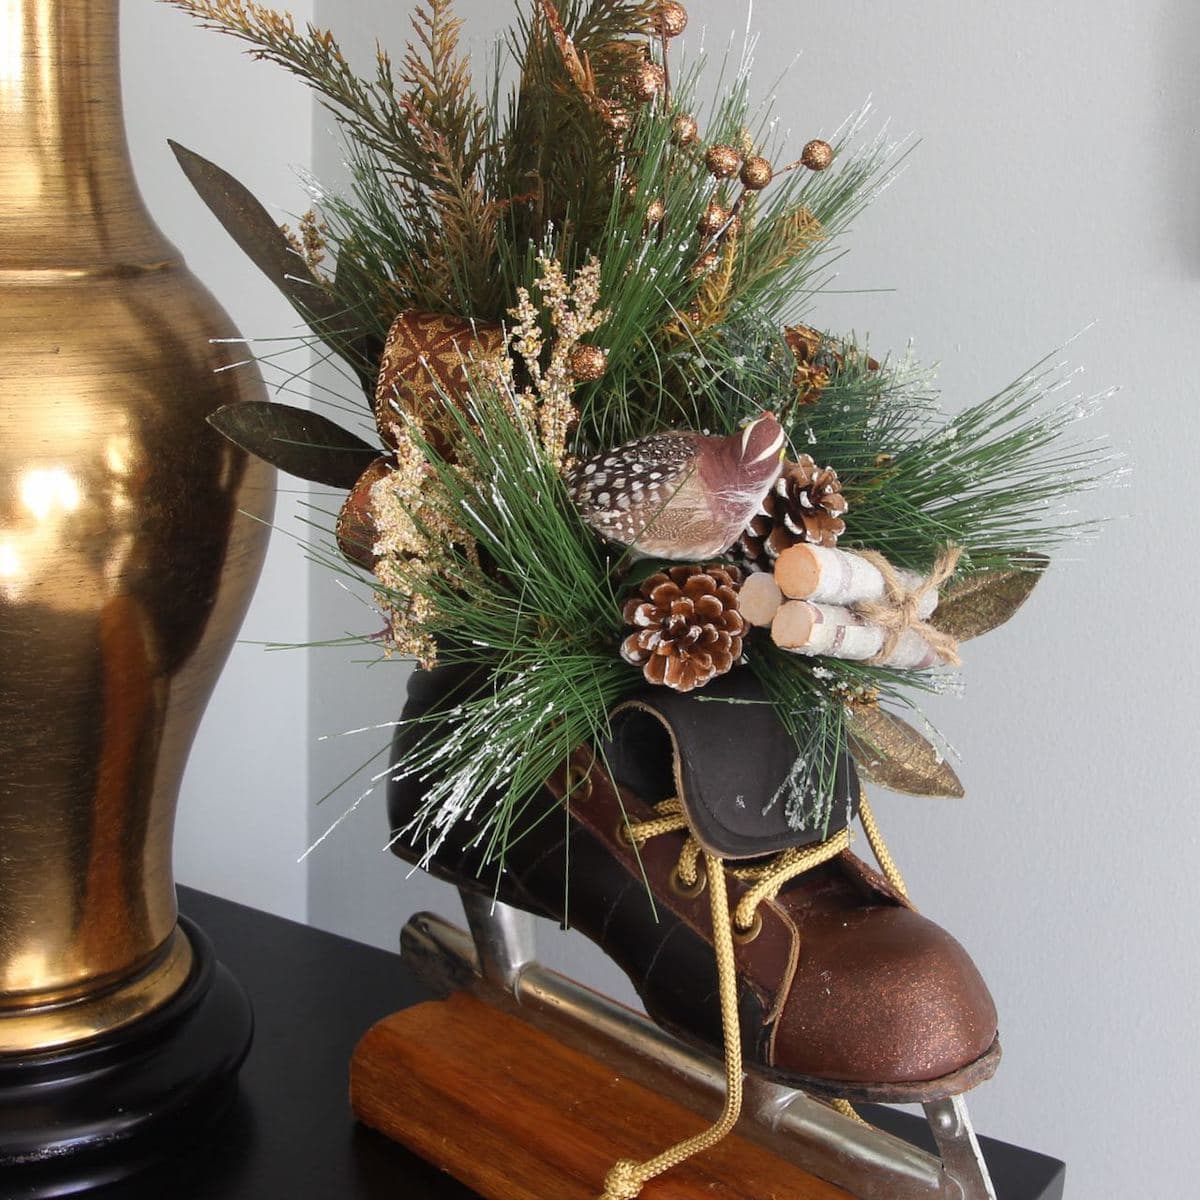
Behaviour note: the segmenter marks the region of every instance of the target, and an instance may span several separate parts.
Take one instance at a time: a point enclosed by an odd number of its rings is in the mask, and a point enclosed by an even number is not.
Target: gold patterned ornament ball
[[[714,236],[719,233],[730,219],[730,210],[716,202],[711,202],[706,208],[699,221],[697,227],[699,233],[706,236]]]
[[[743,186],[752,191],[762,190],[769,185],[773,177],[773,170],[770,162],[762,156],[752,156],[743,163],[740,176]]]
[[[717,144],[710,147],[705,154],[705,164],[708,171],[717,178],[729,178],[737,172],[742,162],[741,156],[734,147],[723,144]]]
[[[423,436],[443,458],[451,455],[456,423],[444,407],[446,397],[458,403],[465,400],[467,383],[466,365],[472,360],[494,359],[502,355],[504,339],[500,325],[470,321],[445,314],[407,311],[398,314],[390,329],[380,359],[373,408],[381,438],[388,447],[397,448],[409,420],[418,422]]]
[[[572,350],[570,357],[570,370],[575,380],[580,383],[593,382],[601,378],[606,373],[608,362],[606,351],[600,347],[587,344],[579,344]]]
[[[832,163],[834,155],[833,149],[828,142],[818,139],[813,139],[806,144],[802,151],[801,162],[806,168],[817,172],[826,170]]]
[[[685,113],[680,113],[672,121],[672,136],[675,143],[681,147],[693,144],[698,139],[698,124],[694,117]]]
[[[688,14],[683,5],[672,0],[668,0],[659,7],[657,14],[658,27],[663,37],[669,39],[680,36],[684,31],[688,22]]]
[[[663,89],[665,82],[665,76],[662,68],[653,62],[644,61],[634,70],[629,79],[629,89],[636,98],[644,102],[650,101]]]
[[[658,225],[664,218],[666,214],[666,209],[665,202],[660,198],[652,201],[648,206],[646,212],[646,220],[649,225]]]

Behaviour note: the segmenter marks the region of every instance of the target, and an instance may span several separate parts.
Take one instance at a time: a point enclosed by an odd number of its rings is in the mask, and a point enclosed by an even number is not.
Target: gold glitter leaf
[[[956,774],[931,742],[910,725],[877,705],[847,707],[846,713],[850,750],[860,774],[870,782],[890,790],[920,796],[962,798],[964,790]]]
[[[1031,553],[1023,556],[1022,566],[1007,569],[978,571],[967,575],[944,590],[930,622],[937,629],[963,641],[979,636],[1007,622],[1024,603],[1040,579],[1049,561],[1045,556]]]

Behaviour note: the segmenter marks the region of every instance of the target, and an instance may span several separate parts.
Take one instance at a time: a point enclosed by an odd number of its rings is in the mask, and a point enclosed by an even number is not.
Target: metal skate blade
[[[614,1071],[712,1119],[723,1105],[725,1087],[723,1063],[666,1033],[645,1016],[535,961],[532,919],[522,912],[464,892],[463,897],[472,935],[431,913],[412,916],[401,933],[402,956],[417,976],[439,994],[464,989],[609,1065]],[[806,1171],[845,1189],[861,1200],[997,1200],[961,1096],[924,1105],[941,1159],[871,1126],[859,1124],[809,1096],[748,1071],[739,1133]]]

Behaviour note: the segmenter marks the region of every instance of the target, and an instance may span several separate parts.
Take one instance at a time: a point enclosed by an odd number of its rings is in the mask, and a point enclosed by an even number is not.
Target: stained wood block
[[[707,1126],[704,1118],[618,1075],[599,1061],[463,992],[444,1000],[429,1002],[395,1013],[376,1024],[359,1043],[351,1064],[351,1102],[359,1119],[443,1169],[488,1200],[597,1200],[608,1168],[619,1158],[645,1159]],[[646,1185],[642,1194],[645,1200],[849,1200],[849,1194],[803,1172],[744,1139],[734,1137]]]

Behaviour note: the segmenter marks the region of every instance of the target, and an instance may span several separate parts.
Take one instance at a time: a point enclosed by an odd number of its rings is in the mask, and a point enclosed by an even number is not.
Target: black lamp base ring
[[[254,1022],[248,999],[236,979],[216,960],[211,944],[195,924],[179,918],[193,949],[194,966],[187,982],[173,998],[149,1016],[104,1037],[58,1052],[0,1058],[0,1176],[25,1200],[67,1196],[123,1178],[204,1135],[226,1111],[237,1093],[237,1072],[249,1048]]]

